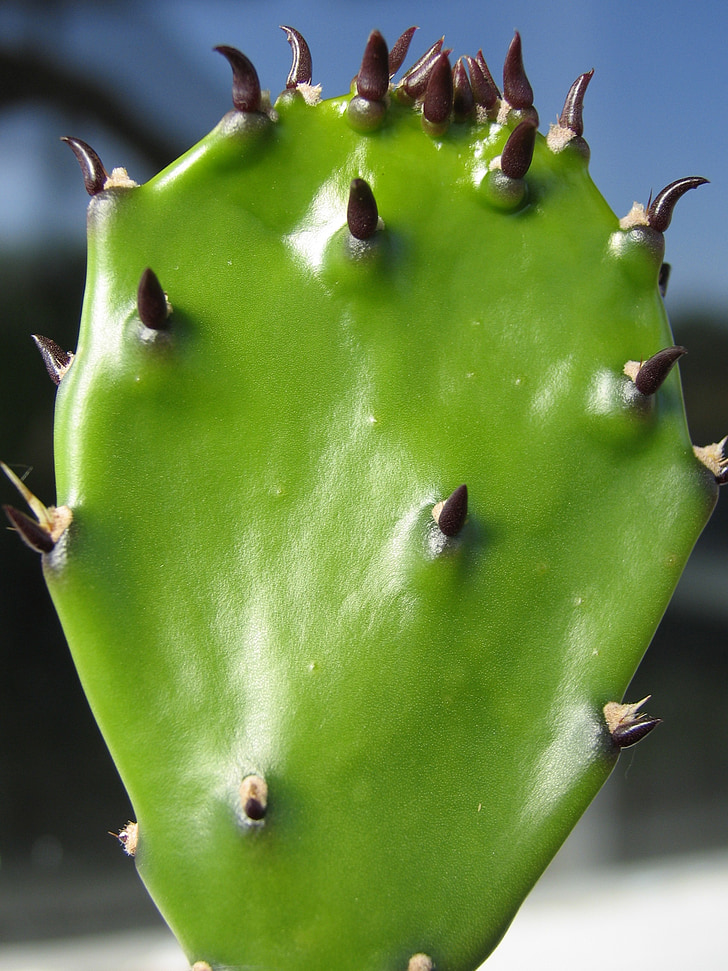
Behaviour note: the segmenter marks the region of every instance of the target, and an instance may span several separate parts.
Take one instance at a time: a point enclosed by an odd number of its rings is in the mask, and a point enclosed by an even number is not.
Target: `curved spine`
[[[280,29],[286,32],[286,37],[292,51],[292,65],[287,78],[286,89],[294,89],[300,84],[311,84],[313,76],[311,52],[307,43],[299,31],[289,26],[281,25]]]
[[[676,203],[686,192],[709,182],[706,178],[693,176],[680,179],[669,184],[652,200],[647,209],[647,217],[648,223],[651,228],[664,233],[670,224]]]
[[[60,139],[67,144],[76,157],[80,165],[86,191],[92,197],[103,191],[108,175],[97,153],[85,142],[77,138],[64,136]]]
[[[642,364],[634,379],[635,386],[640,393],[646,396],[653,396],[663,384],[673,367],[680,357],[687,353],[686,347],[676,345],[659,351]]]
[[[233,47],[221,45],[214,48],[215,51],[223,55],[227,60],[231,67],[233,75],[232,92],[233,107],[238,111],[250,113],[260,111],[262,103],[261,87],[257,72],[253,64],[245,54]]]
[[[645,718],[634,723],[616,728],[612,733],[612,738],[615,743],[620,749],[632,746],[648,735],[663,720],[658,718]]]
[[[559,127],[569,130],[577,136],[583,136],[583,106],[584,96],[594,73],[594,68],[588,72],[581,74],[572,85],[567,94],[562,111],[558,120]]]

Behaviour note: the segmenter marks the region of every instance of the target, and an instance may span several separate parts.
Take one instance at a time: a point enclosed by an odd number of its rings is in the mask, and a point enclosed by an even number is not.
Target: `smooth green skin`
[[[620,229],[575,150],[554,155],[539,136],[524,209],[505,213],[487,204],[481,179],[509,132],[496,126],[454,125],[442,139],[423,134],[418,113],[393,105],[382,130],[363,136],[349,128],[341,99],[310,107],[297,98],[282,103],[277,124],[234,113],[187,155],[143,187],[105,192],[90,202],[88,285],[77,355],[59,391],[57,410],[58,501],[72,507],[75,523],[45,562],[46,576],[90,701],[132,800],[140,827],[139,872],[191,961],[283,971],[404,971],[411,953],[426,952],[443,971],[472,971],[496,945],[523,899],[615,764],[617,753],[603,721],[602,706],[623,695],[715,500],[716,484],[691,451],[676,370],[646,407],[629,404],[623,366],[673,342],[656,282],[660,256]],[[371,182],[385,226],[373,243],[352,249],[346,223],[347,186],[356,175]],[[169,336],[152,340],[135,313],[136,286],[146,265],[153,267],[174,305]],[[469,520],[459,537],[445,542],[429,511],[463,481],[470,487]],[[237,786],[250,771],[266,776],[270,811],[262,827],[242,821]]]

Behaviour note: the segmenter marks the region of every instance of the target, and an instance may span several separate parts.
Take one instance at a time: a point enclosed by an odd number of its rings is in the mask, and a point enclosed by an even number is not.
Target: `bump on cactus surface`
[[[410,27],[392,47],[374,30],[348,96],[321,102],[307,44],[298,30],[284,26],[293,61],[283,92],[273,104],[249,58],[233,47],[217,47],[231,67],[233,108],[200,144],[145,185],[106,168],[88,144],[68,137],[89,194],[89,270],[76,354],[35,336],[57,392],[56,449],[59,506],[47,508],[3,465],[35,517],[5,506],[12,527],[38,552],[84,686],[137,813],[117,835],[196,969],[250,966],[348,971],[472,971],[495,947],[524,898],[614,766],[620,750],[644,738],[660,721],[621,699],[728,474],[724,441],[694,449],[688,437],[676,365],[686,349],[674,344],[662,301],[668,278],[663,236],[678,198],[706,180],[681,178],[619,222],[590,180],[582,108],[592,70],[575,80],[556,124],[542,137],[518,33],[506,53],[501,94],[481,52],[454,62],[440,38],[395,83],[416,29]]]

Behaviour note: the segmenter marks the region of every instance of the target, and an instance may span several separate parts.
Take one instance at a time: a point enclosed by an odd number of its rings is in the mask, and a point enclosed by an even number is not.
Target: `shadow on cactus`
[[[13,527],[37,550],[88,697],[138,816],[118,836],[196,970],[246,966],[296,971],[471,971],[494,949],[528,892],[611,771],[622,748],[642,739],[660,720],[621,700],[728,474],[723,442],[694,450],[688,435],[676,365],[685,348],[674,346],[662,300],[667,280],[663,236],[678,198],[707,180],[682,178],[619,221],[590,180],[581,109],[592,71],[574,82],[557,124],[542,137],[517,33],[506,56],[501,93],[480,52],[453,65],[440,40],[395,84],[415,29],[390,49],[375,30],[349,96],[321,102],[305,40],[286,26],[294,61],[285,91],[272,105],[249,59],[232,47],[217,48],[233,68],[233,108],[200,144],[144,186],[117,168],[109,175],[89,145],[69,137],[90,194],[88,287],[76,355],[35,337],[58,391],[56,423],[57,507],[46,508],[7,468],[36,517],[6,506]]]

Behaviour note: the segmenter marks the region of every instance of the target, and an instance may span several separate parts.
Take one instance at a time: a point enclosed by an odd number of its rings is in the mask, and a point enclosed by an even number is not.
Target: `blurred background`
[[[230,107],[230,70],[211,47],[227,43],[246,51],[274,96],[284,87],[291,56],[279,23],[301,30],[313,50],[314,81],[324,84],[324,97],[344,93],[357,69],[369,30],[377,26],[391,43],[410,24],[419,24],[409,63],[444,32],[455,56],[482,48],[496,78],[514,29],[522,34],[525,60],[544,132],[560,111],[568,86],[583,70],[596,69],[584,109],[592,176],[618,216],[680,176],[703,175],[712,181],[679,202],[667,239],[667,259],[673,266],[666,302],[677,341],[690,349],[681,366],[693,441],[702,445],[728,434],[728,241],[728,145],[722,113],[728,101],[728,7],[718,2],[563,0],[498,4],[450,0],[446,5],[402,0],[267,2],[40,2],[0,2],[0,457],[15,467],[32,467],[29,484],[45,502],[53,502],[52,423],[55,390],[28,335],[38,332],[74,349],[84,284],[86,195],[76,160],[58,137],[71,134],[93,144],[108,169],[122,164],[142,183],[206,133]],[[160,919],[110,831],[120,829],[132,811],[88,710],[42,580],[38,558],[0,528],[0,968],[60,969],[57,956],[19,958],[22,944],[92,933],[161,928]],[[539,934],[541,967],[550,967],[544,948],[543,906],[573,916],[580,902],[579,881],[618,888],[619,900],[591,899],[637,921],[661,888],[702,886],[712,901],[728,902],[728,723],[726,719],[728,600],[728,497],[723,497],[627,696],[653,695],[650,711],[666,720],[644,745],[623,754],[612,777],[559,856],[503,945],[503,962],[520,947],[518,935]],[[717,946],[722,928],[701,905],[684,935],[702,934],[705,947]],[[157,968],[149,942],[135,968]],[[16,502],[10,484],[0,487],[2,502]],[[95,966],[121,971],[121,958]],[[170,968],[185,967],[167,952]],[[80,950],[68,967],[81,967]]]

